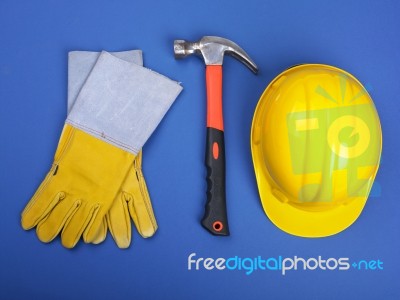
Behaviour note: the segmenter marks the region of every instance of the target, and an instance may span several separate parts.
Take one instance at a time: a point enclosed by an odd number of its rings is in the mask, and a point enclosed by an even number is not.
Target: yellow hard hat
[[[262,204],[265,212],[271,221],[282,230],[293,235],[305,237],[322,237],[335,234],[347,228],[358,218],[366,202],[379,166],[382,144],[382,137],[379,117],[372,100],[367,91],[357,79],[345,71],[329,65],[313,64],[305,64],[293,67],[278,75],[267,87],[260,99],[254,114],[251,132],[251,148],[256,177]]]

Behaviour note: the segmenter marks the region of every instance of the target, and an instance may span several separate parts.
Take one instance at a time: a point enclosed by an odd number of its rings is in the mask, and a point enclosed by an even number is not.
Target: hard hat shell
[[[347,228],[358,218],[366,202],[379,166],[382,144],[382,133],[378,114],[371,98],[366,90],[357,79],[345,71],[332,66],[319,64],[303,64],[288,69],[276,77],[268,86],[260,98],[254,114],[251,132],[251,150],[260,197],[265,213],[274,224],[285,232],[302,237],[322,237],[335,234]]]

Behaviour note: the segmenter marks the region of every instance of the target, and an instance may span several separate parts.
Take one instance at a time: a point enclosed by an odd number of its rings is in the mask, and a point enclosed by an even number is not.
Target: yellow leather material
[[[102,226],[105,215],[110,208],[120,189],[121,185],[133,163],[135,155],[94,137],[83,131],[66,124],[64,127],[51,169],[22,213],[21,224],[24,229],[30,229],[36,226],[36,231],[39,239],[44,242],[50,242],[61,232],[62,244],[68,248],[74,247],[82,235],[86,241],[94,240]]]
[[[89,243],[95,244],[99,244],[103,242],[106,239],[107,235],[107,219],[108,218],[104,217],[103,221],[100,226],[97,232],[95,238]],[[86,241],[84,242],[88,243],[90,242]],[[115,202],[114,200],[113,204],[113,206]]]
[[[155,233],[158,227],[156,222],[147,188],[145,180],[143,175],[141,166],[142,162],[142,152],[139,152],[134,161],[133,165],[128,172],[127,176],[118,194],[106,216],[106,220],[99,229],[97,236],[92,243],[98,244],[106,238],[107,230],[107,226],[119,248],[128,248],[131,242],[131,217],[140,235],[145,238],[150,237]]]

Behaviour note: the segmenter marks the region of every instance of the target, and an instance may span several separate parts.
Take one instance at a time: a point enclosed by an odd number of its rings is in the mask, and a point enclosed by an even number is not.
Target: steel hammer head
[[[219,37],[213,36],[204,36],[200,41],[196,42],[190,42],[183,40],[174,40],[174,50],[175,58],[183,58],[187,56],[192,54],[196,54],[200,56],[204,59],[206,65],[223,65],[223,59],[225,54],[230,55],[234,57],[240,61],[249,68],[252,72],[256,73],[258,72],[258,68],[244,50],[235,43],[227,39]]]

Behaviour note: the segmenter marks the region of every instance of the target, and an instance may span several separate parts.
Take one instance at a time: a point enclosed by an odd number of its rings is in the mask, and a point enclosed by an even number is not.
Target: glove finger
[[[131,240],[131,223],[127,205],[127,201],[125,193],[120,192],[107,214],[107,221],[108,227],[113,238],[119,248],[124,249],[129,247]]]
[[[60,232],[77,210],[79,206],[79,200],[75,201],[66,201],[70,199],[64,199],[43,219],[39,222],[36,228],[36,232],[39,239],[43,242],[47,243],[53,240]]]
[[[96,244],[99,244],[105,240],[107,235],[107,221],[106,217],[104,217],[100,227],[96,234],[96,236],[94,240],[90,243]]]
[[[62,243],[64,247],[69,248],[73,248],[79,240],[87,226],[98,216],[101,209],[98,204],[92,206],[85,202],[81,200],[80,205],[77,210],[65,226],[62,232],[61,237]],[[101,224],[102,217],[100,215],[99,219]]]
[[[101,207],[99,206],[96,212],[96,215],[94,215],[85,226],[83,233],[83,239],[85,243],[93,243],[93,241],[97,240],[98,236],[98,233],[100,229],[103,225],[103,220],[107,211],[108,207],[108,204],[107,207]]]
[[[153,236],[158,228],[158,226],[154,217],[153,211],[150,202],[147,203],[141,198],[138,199],[134,197],[128,203],[128,207],[130,215],[139,233],[143,238],[147,238]]]
[[[58,166],[54,165],[49,172],[46,177],[37,190],[34,195],[28,203],[23,211],[21,215],[21,225],[25,230],[30,229],[37,225],[42,219],[46,217],[49,213],[59,202],[65,198],[65,193],[59,190],[59,187],[56,186],[56,181],[52,180],[53,176],[57,173],[57,167]]]
[[[130,196],[127,196],[128,202],[128,207],[130,215],[133,220],[138,231],[141,236],[145,238],[150,237],[155,233],[158,227],[154,214],[147,187],[142,171],[141,167],[142,161],[142,152],[140,152],[136,158],[134,162],[134,166],[135,172],[134,176],[130,176],[129,181],[132,184],[128,187],[131,188],[124,191],[129,192]]]

